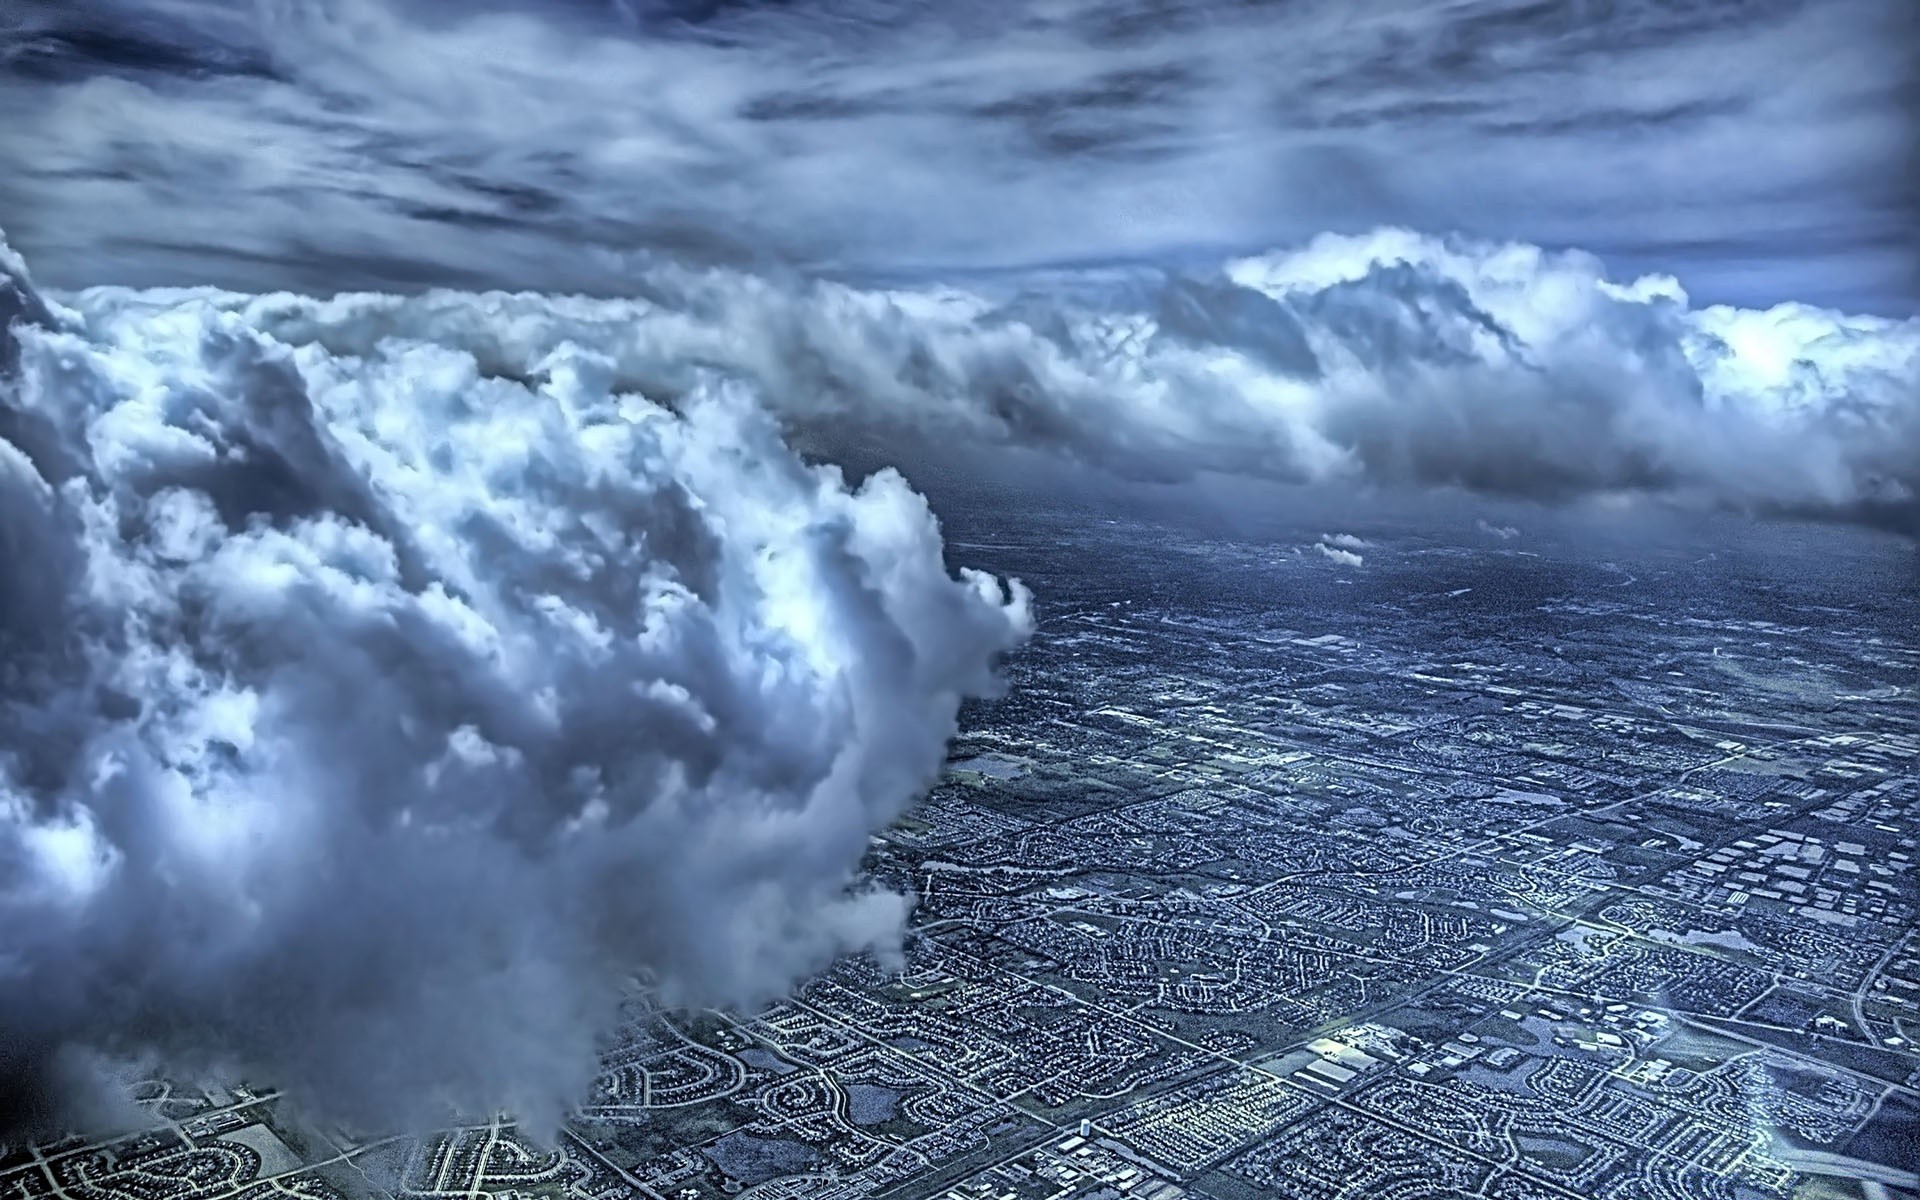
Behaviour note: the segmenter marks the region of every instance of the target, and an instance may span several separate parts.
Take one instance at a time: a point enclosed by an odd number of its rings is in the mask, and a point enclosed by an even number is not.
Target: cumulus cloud
[[[1516,526],[1492,523],[1481,517],[1476,523],[1476,528],[1482,533],[1503,541],[1511,540],[1520,536],[1521,531]]]
[[[1368,548],[1371,544],[1358,536],[1346,533],[1323,534],[1320,541],[1328,545],[1354,551],[1360,551]]]
[[[853,950],[889,951],[900,935],[906,900],[858,881],[869,834],[894,819],[938,771],[960,701],[995,687],[992,663],[1030,628],[1025,590],[972,570],[949,575],[933,516],[897,473],[882,471],[857,484],[795,456],[739,377],[688,382],[668,405],[622,386],[606,332],[583,324],[499,377],[426,327],[349,352],[273,333],[298,302],[92,294],[75,309],[37,295],[16,255],[0,250],[0,743],[0,1138],[73,1120],[97,1064],[156,1057],[175,1071],[233,1072],[287,1088],[322,1115],[385,1125],[507,1107],[538,1126],[583,1096],[620,991],[639,973],[675,1002],[750,1002]]]
[[[999,292],[942,287],[873,289],[730,269],[658,264],[634,278],[638,299],[611,301],[501,293],[309,297],[180,290],[145,294],[98,288],[72,300],[86,326],[104,337],[120,322],[212,309],[291,346],[375,361],[426,343],[458,349],[488,376],[523,382],[564,345],[591,347],[620,388],[666,398],[697,394],[717,378],[743,381],[765,395],[798,440],[816,454],[878,439],[901,464],[968,445],[1048,448],[1138,478],[1183,479],[1208,470],[1290,481],[1449,488],[1553,500],[1606,496],[1863,521],[1912,530],[1920,507],[1920,321],[1857,316],[1795,304],[1760,310],[1695,305],[1671,276],[1614,282],[1593,255],[1387,229],[1362,236],[1324,235],[1294,249],[1230,261],[1215,271],[1053,272]]]
[[[63,284],[217,282],[247,290],[504,286],[626,295],[636,246],[726,261],[776,259],[847,272],[952,271],[1241,250],[1390,223],[1597,248],[1687,275],[1701,293],[1741,303],[1802,300],[1912,312],[1910,91],[1909,0],[1628,0],[1596,6],[1486,0],[1440,6],[1419,0],[981,0],[944,2],[589,0],[15,0],[0,19],[0,208],[43,274]]]
[[[1337,564],[1350,567],[1361,567],[1364,562],[1364,556],[1351,550],[1342,548],[1325,541],[1319,541],[1312,546],[1313,551]]]

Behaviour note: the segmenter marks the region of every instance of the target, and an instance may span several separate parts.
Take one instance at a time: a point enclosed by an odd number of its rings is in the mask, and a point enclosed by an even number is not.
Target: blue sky
[[[248,289],[416,288],[432,284],[621,293],[645,255],[781,264],[849,276],[966,276],[1055,264],[1210,259],[1385,225],[1595,250],[1620,277],[1654,269],[1679,275],[1697,300],[1762,305],[1788,299],[1898,316],[1916,311],[1912,247],[1912,5],[1902,0],[1617,0],[1582,2],[1359,0],[983,0],[965,5],[847,0],[754,4],[707,0],[451,4],[436,0],[23,0],[5,16],[0,224],[50,285],[205,283]]]

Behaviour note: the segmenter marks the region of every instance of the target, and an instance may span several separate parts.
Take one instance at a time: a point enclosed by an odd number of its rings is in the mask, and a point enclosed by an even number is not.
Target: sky
[[[46,285],[211,283],[241,290],[413,290],[430,285],[626,294],[636,258],[662,253],[705,261],[786,265],[847,278],[956,279],[1051,265],[1213,260],[1386,225],[1592,251],[1627,278],[1649,270],[1678,275],[1697,300],[1764,307],[1785,299],[1899,317],[1916,312],[1915,240],[1916,10],[1905,0],[987,0],[961,5],[922,0],[12,0],[2,18],[0,223]]]

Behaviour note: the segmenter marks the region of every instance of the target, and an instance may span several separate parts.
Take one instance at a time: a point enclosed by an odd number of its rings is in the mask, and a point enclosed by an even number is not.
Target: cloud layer
[[[1200,253],[1217,255],[1392,223],[1596,249],[1637,269],[1679,271],[1700,294],[1749,305],[1789,298],[1878,311],[1914,312],[1913,177],[1914,7],[1906,0],[1642,0],[1563,5],[1516,0],[1048,0],[755,2],[751,0],[17,0],[0,20],[1,216],[46,277],[62,284],[215,282],[247,290],[465,286],[628,294],[633,254],[642,247],[723,261],[786,261],[817,269],[929,273]]]
[[[461,350],[481,373],[520,382],[570,343],[602,356],[618,387],[666,399],[699,394],[716,380],[741,380],[765,396],[803,445],[830,457],[851,444],[880,444],[889,462],[929,462],[969,445],[1050,449],[1138,478],[1173,480],[1216,471],[1287,481],[1448,487],[1553,500],[1607,496],[1872,522],[1914,531],[1920,496],[1920,321],[1861,317],[1792,304],[1761,311],[1694,305],[1671,277],[1612,282],[1591,255],[1385,230],[1359,237],[1323,236],[1291,251],[1229,261],[1213,272],[1057,272],[997,295],[951,288],[876,290],[726,269],[657,265],[634,279],[638,300],[609,301],[508,293],[257,297],[202,289],[144,294],[101,288],[73,301],[102,337],[120,321],[215,309],[286,344],[373,361],[430,345]]]
[[[540,1122],[563,1112],[594,1068],[593,1037],[632,970],[690,1001],[770,995],[842,952],[892,944],[905,901],[861,890],[854,873],[870,832],[894,818],[938,769],[960,699],[992,688],[991,663],[1030,628],[1025,592],[975,572],[949,576],[929,510],[892,469],[853,484],[825,460],[877,452],[914,470],[1008,450],[1074,458],[1125,476],[1170,480],[1219,471],[1279,480],[1685,504],[1920,527],[1920,324],[1789,305],[1762,311],[1693,305],[1672,278],[1611,282],[1591,256],[1385,229],[1192,271],[1057,271],[1008,290],[868,289],[740,269],[653,264],[622,301],[520,293],[305,295],[103,288],[45,299],[0,245],[0,555],[30,567],[0,577],[0,1129],[68,1121],[96,1064],[157,1055],[175,1068],[249,1072],[287,1086],[320,1110],[366,1122],[423,1121],[498,1103]],[[1328,533],[1315,551],[1357,568],[1365,543]]]
[[[589,344],[556,344],[525,363],[522,383],[481,376],[470,354],[423,339],[384,342],[355,357],[281,339],[243,304],[95,294],[77,312],[36,296],[17,257],[0,247],[0,590],[0,1137],[75,1120],[100,1063],[157,1056],[170,1070],[235,1072],[288,1088],[319,1113],[367,1123],[430,1122],[503,1104],[538,1125],[583,1096],[617,992],[635,971],[689,1002],[742,1002],[775,993],[842,953],[896,943],[906,900],[863,889],[854,875],[870,834],[897,816],[939,769],[961,698],[993,688],[992,662],[1030,627],[1025,592],[978,572],[949,576],[932,515],[896,473],[849,485],[836,469],[799,462],[741,384],[718,379],[685,389],[670,408],[613,388],[615,364]]]

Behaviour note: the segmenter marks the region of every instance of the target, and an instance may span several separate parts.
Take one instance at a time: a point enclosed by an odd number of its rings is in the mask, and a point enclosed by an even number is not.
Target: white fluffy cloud
[[[634,971],[692,1002],[746,1001],[771,994],[843,953],[895,944],[907,902],[857,882],[869,835],[896,817],[938,771],[961,698],[993,688],[992,662],[1029,630],[1026,592],[978,572],[949,576],[929,509],[892,471],[851,486],[835,468],[800,462],[739,380],[692,383],[668,407],[613,386],[618,369],[587,326],[522,362],[524,382],[483,377],[469,352],[419,335],[348,354],[280,339],[248,304],[96,294],[75,311],[37,299],[19,262],[0,246],[0,500],[0,1106],[0,1131],[71,1119],[85,1062],[158,1054],[173,1069],[236,1070],[289,1088],[327,1115],[409,1122],[502,1104],[539,1123],[582,1096],[616,994]]]
[[[1339,565],[1350,567],[1361,567],[1364,563],[1364,555],[1352,550],[1341,548],[1326,541],[1313,543],[1313,551],[1323,557]]]
[[[901,461],[955,444],[1045,446],[1140,477],[1171,478],[1218,470],[1284,480],[1451,487],[1550,499],[1610,495],[1913,526],[1920,495],[1920,321],[1855,316],[1793,304],[1763,311],[1692,305],[1677,281],[1659,275],[1614,283],[1593,256],[1385,229],[1365,236],[1324,236],[1294,250],[1232,261],[1213,273],[1055,273],[999,295],[954,289],[871,290],[728,270],[659,265],[634,278],[637,300],[607,301],[505,293],[256,297],[201,289],[144,294],[100,288],[74,301],[96,334],[181,311],[218,310],[284,343],[373,360],[430,345],[458,348],[484,372],[520,381],[566,344],[592,348],[621,386],[665,398],[698,394],[717,378],[749,382],[811,446],[890,436]]]

